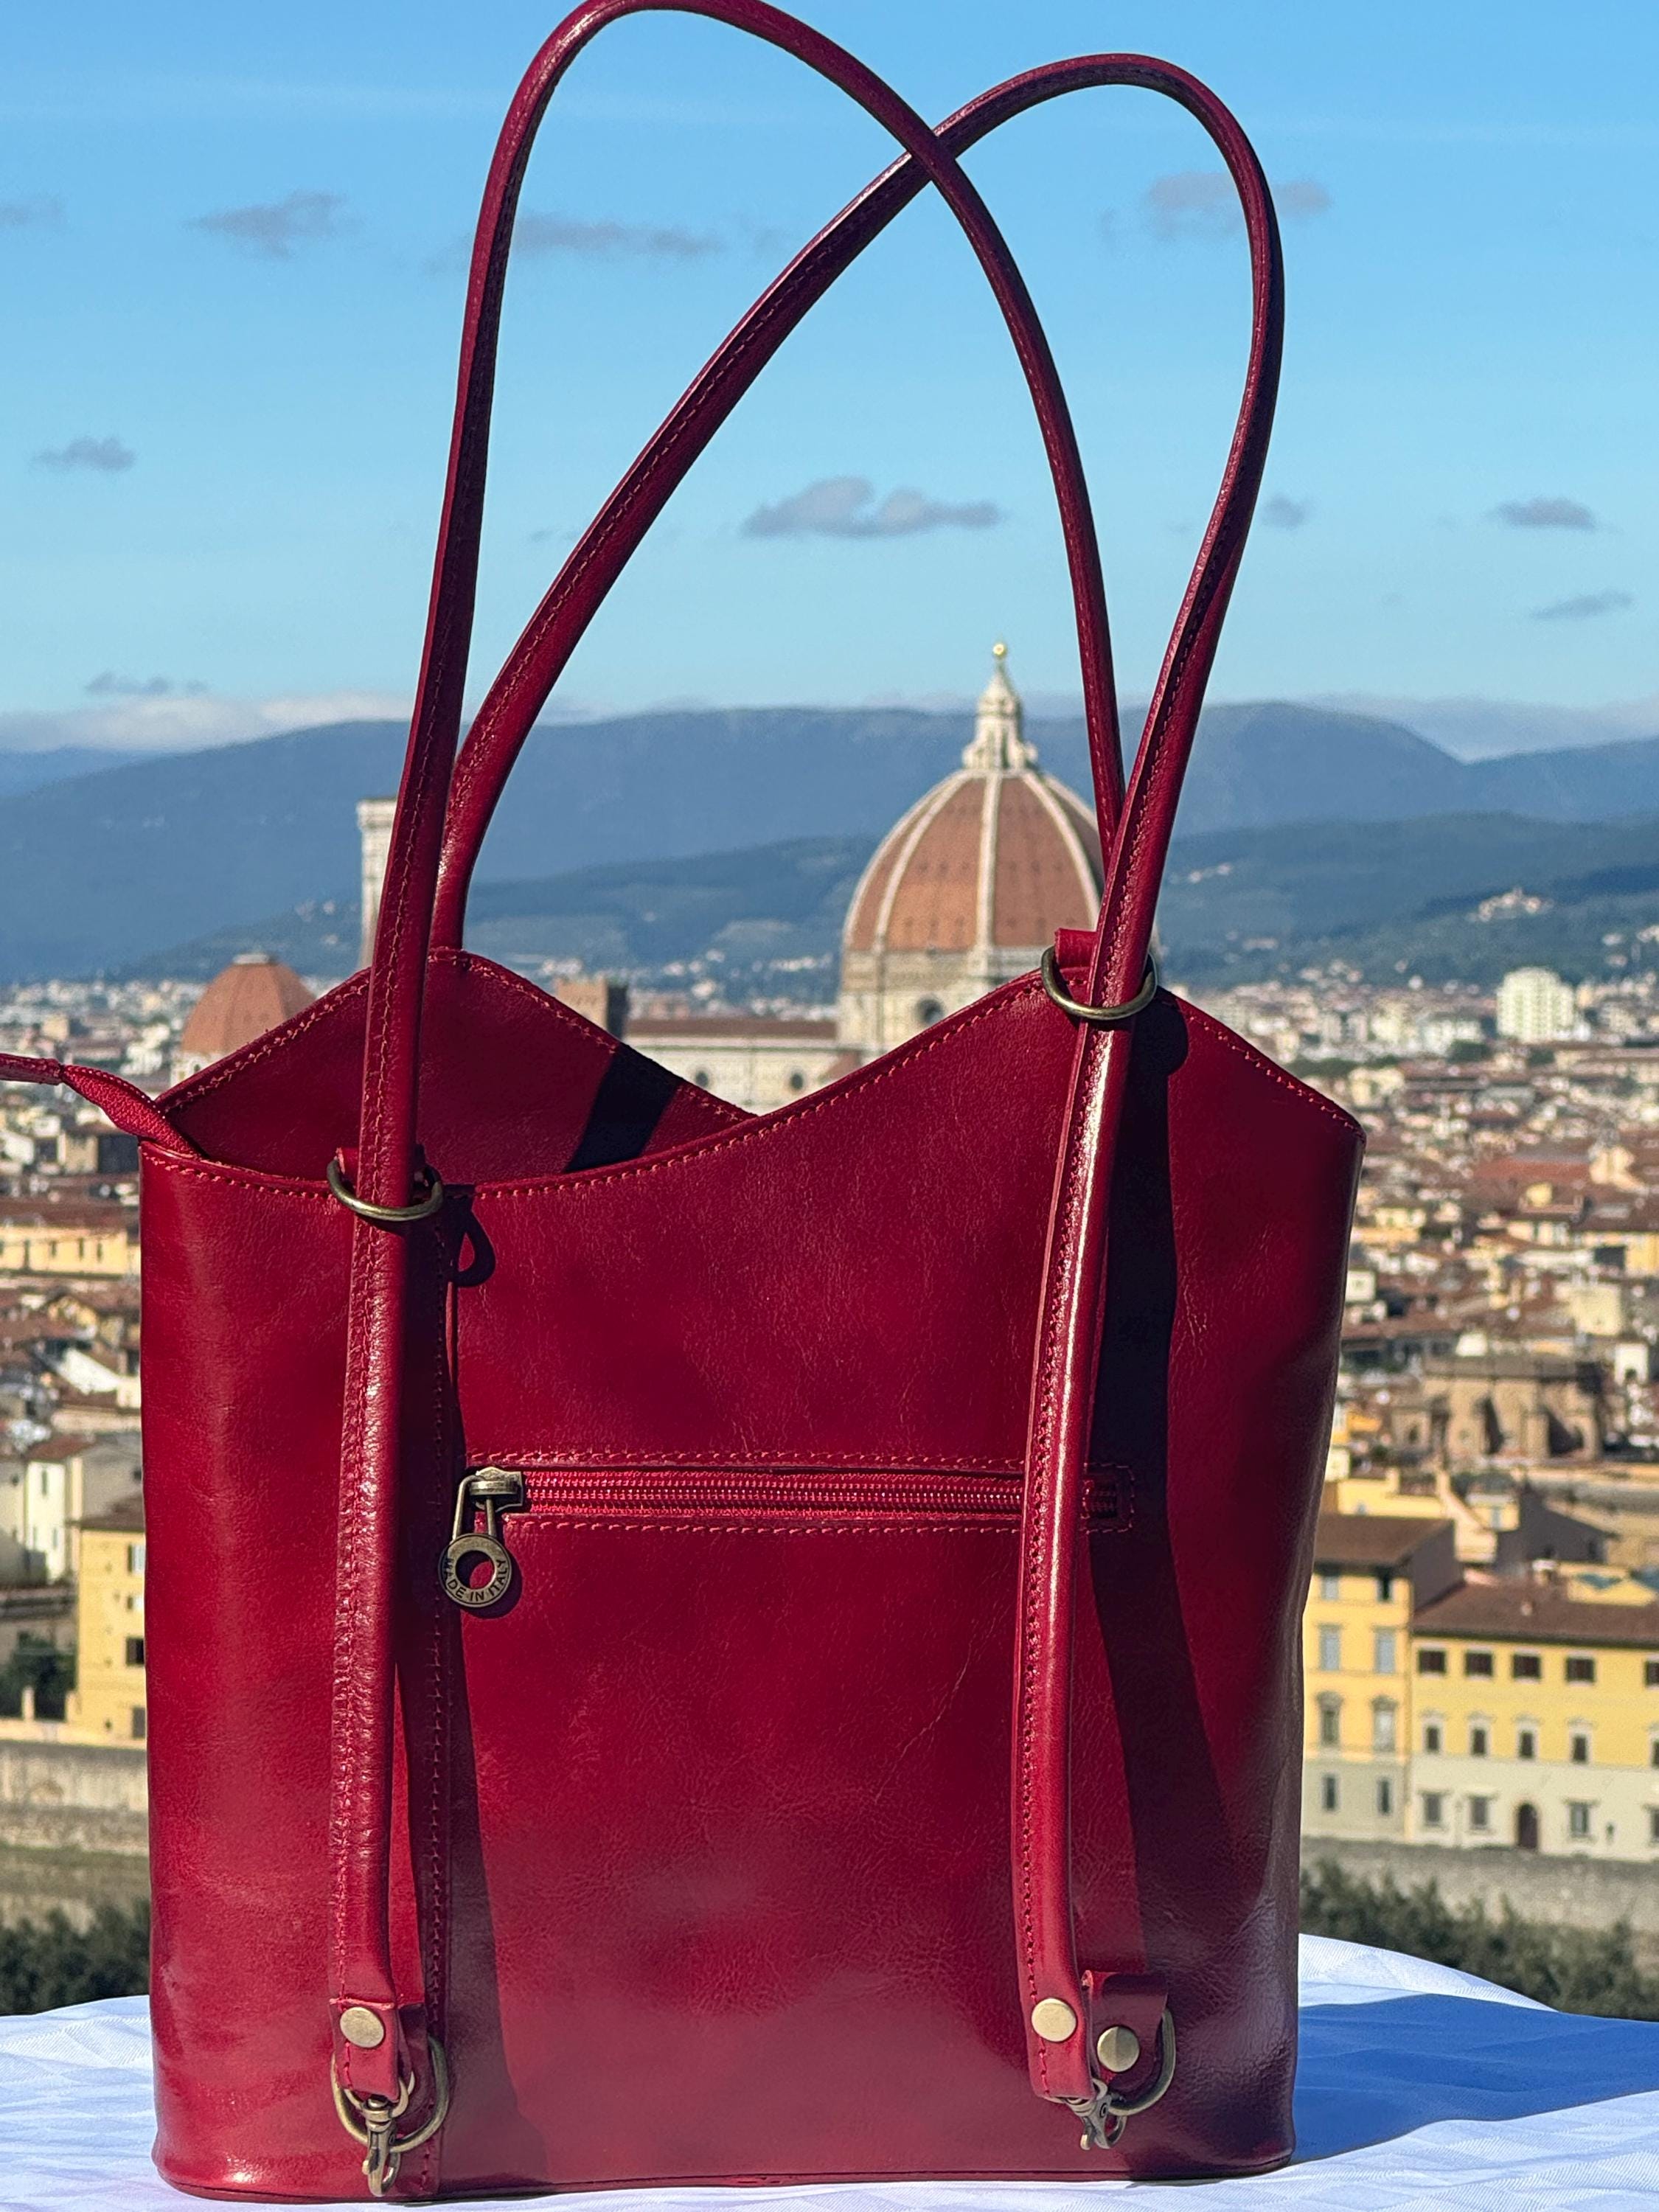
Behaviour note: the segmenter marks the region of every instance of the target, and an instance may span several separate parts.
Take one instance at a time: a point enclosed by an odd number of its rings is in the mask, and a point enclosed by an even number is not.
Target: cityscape
[[[1349,1267],[1339,1389],[1305,1624],[1304,1835],[1322,1847],[1449,1849],[1648,1865],[1659,1862],[1659,945],[1652,930],[1604,980],[1572,985],[1542,966],[1513,969],[1492,988],[1407,975],[1378,984],[1344,963],[1218,990],[1166,980],[1361,1121],[1369,1139]],[[143,1879],[145,1698],[137,1145],[68,1092],[0,1087],[0,1844],[64,1847]],[[845,908],[835,1010],[813,999],[726,1002],[708,972],[676,989],[543,961],[536,979],[683,1079],[755,1112],[813,1091],[1035,963],[1054,929],[1091,921],[1101,865],[1085,805],[1044,769],[1000,652],[957,767],[914,802],[871,855]],[[199,1072],[297,1013],[331,982],[255,951],[236,954],[213,980],[54,980],[11,987],[0,1001],[0,1049],[112,1069],[153,1092]],[[392,807],[374,796],[358,805],[363,956],[372,933]]]

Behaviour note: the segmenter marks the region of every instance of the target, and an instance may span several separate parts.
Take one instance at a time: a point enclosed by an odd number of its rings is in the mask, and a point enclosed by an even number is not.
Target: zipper
[[[514,1585],[519,1570],[503,1540],[502,1516],[520,1511],[591,1527],[640,1525],[808,1534],[936,1525],[945,1531],[1013,1526],[1020,1511],[1024,1482],[1019,1475],[777,1469],[664,1468],[509,1468],[487,1465],[465,1473],[458,1486],[453,1537],[443,1555],[441,1571],[446,1593],[460,1607],[477,1613],[497,1608]],[[1123,1526],[1127,1520],[1127,1472],[1107,1468],[1088,1477],[1085,1506],[1091,1534]]]

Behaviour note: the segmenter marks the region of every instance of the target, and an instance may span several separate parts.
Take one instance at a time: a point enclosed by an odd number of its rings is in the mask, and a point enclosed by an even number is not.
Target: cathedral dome
[[[240,954],[209,983],[185,1024],[175,1062],[175,1074],[181,1077],[216,1060],[287,1020],[313,1002],[313,994],[293,969],[262,952]]]
[[[998,984],[1034,967],[1058,927],[1092,928],[1097,915],[1102,878],[1099,844],[1092,806],[1038,767],[1036,748],[1024,733],[1022,705],[1007,676],[1005,647],[997,647],[994,672],[978,703],[974,734],[959,768],[916,802],[878,847],[854,892],[842,935],[842,1037],[871,1053],[883,1050]]]

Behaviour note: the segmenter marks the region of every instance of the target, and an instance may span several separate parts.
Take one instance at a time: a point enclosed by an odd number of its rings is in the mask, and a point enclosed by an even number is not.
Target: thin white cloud
[[[1003,520],[1001,511],[988,500],[954,502],[939,501],[911,488],[896,488],[875,505],[873,484],[863,477],[846,476],[819,480],[778,502],[757,507],[742,524],[743,534],[754,537],[817,535],[854,538],[877,538],[910,535],[946,527],[981,529],[994,526]]]
[[[1492,519],[1514,528],[1561,528],[1589,532],[1600,527],[1595,513],[1581,501],[1566,496],[1551,495],[1501,501],[1492,512]]]
[[[295,190],[280,201],[212,211],[191,220],[189,226],[220,237],[242,251],[264,258],[291,259],[298,247],[337,237],[344,228],[344,198],[331,191]]]
[[[1187,170],[1155,177],[1139,202],[1143,220],[1153,236],[1164,241],[1230,235],[1242,228],[1243,218],[1237,190],[1231,177],[1222,170]],[[1274,187],[1275,204],[1282,218],[1304,221],[1328,212],[1333,204],[1330,191],[1316,179],[1304,177]],[[1112,234],[1109,215],[1103,224],[1109,237]]]
[[[82,435],[72,439],[62,447],[42,449],[33,455],[33,465],[59,472],[85,470],[99,473],[119,473],[133,467],[137,453],[115,435],[99,437]]]
[[[408,696],[374,690],[346,688],[312,694],[288,694],[253,700],[231,697],[196,688],[155,693],[146,680],[137,692],[99,691],[100,704],[58,711],[0,711],[0,750],[37,750],[67,745],[159,750],[191,750],[278,733],[284,731],[358,720],[406,720],[410,708]]]
[[[179,683],[161,674],[146,678],[134,678],[106,669],[88,681],[84,689],[88,695],[95,697],[158,698],[203,696],[208,688],[200,683]]]
[[[29,198],[0,200],[0,230],[15,230],[34,228],[55,228],[63,222],[64,210],[61,198],[50,195],[39,195]]]
[[[1533,610],[1533,619],[1546,621],[1583,621],[1628,609],[1635,604],[1632,594],[1620,589],[1607,589],[1570,597]]]
[[[720,250],[721,240],[711,234],[694,231],[682,226],[623,222],[611,219],[582,219],[556,213],[520,211],[515,221],[512,244],[515,253],[538,256],[563,253],[592,258],[636,258],[683,260],[700,258]]]
[[[1288,530],[1299,529],[1310,520],[1312,511],[1310,503],[1279,495],[1269,498],[1263,503],[1260,511],[1261,520],[1271,526]]]

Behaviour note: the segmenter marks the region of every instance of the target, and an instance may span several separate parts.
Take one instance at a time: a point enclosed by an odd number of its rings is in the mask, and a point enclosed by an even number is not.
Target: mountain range
[[[1432,904],[1636,867],[1658,840],[1659,737],[1462,762],[1396,721],[1328,708],[1273,703],[1218,706],[1206,713],[1182,809],[1182,840],[1164,906],[1165,939],[1198,957],[1268,937],[1278,957],[1291,940],[1395,925]],[[579,896],[589,924],[633,932],[628,906],[652,871],[702,859],[731,878],[733,856],[793,847],[794,860],[744,862],[719,894],[705,881],[698,928],[806,927],[799,902],[818,877],[802,854],[815,845],[836,881],[921,792],[954,765],[968,731],[963,716],[908,709],[778,709],[669,712],[538,728],[527,746],[481,861],[476,928],[495,932],[533,915],[545,922],[550,882],[567,921]],[[15,756],[0,756],[0,978],[159,969],[176,948],[235,938],[309,908],[339,943],[333,972],[352,964],[356,799],[394,787],[405,733],[398,724],[363,720],[75,771],[20,790]],[[1087,781],[1080,722],[1032,724],[1044,765],[1076,786]],[[635,873],[605,884],[582,875],[616,866]]]

